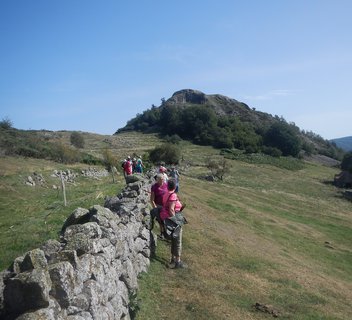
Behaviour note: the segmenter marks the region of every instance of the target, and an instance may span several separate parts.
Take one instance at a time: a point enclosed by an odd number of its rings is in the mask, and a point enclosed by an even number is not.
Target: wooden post
[[[62,186],[63,193],[64,199],[64,204],[65,208],[67,206],[66,195],[65,185],[62,173],[62,171],[60,171],[60,175]]]
[[[114,175],[116,171],[117,173],[117,170],[115,166],[111,166],[111,170],[113,182],[114,185],[115,183],[115,176]]]

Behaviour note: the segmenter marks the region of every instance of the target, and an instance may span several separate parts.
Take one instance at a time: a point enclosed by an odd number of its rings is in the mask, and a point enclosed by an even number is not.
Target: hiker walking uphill
[[[171,268],[177,269],[180,268],[185,268],[188,266],[181,261],[182,243],[182,232],[183,234],[182,226],[186,221],[181,213],[183,206],[175,192],[176,187],[176,183],[174,179],[169,179],[167,183],[168,192],[164,194],[163,203],[164,203],[160,213],[160,217],[164,224],[164,228],[169,231],[169,226],[172,230],[171,237],[171,260],[169,266]]]

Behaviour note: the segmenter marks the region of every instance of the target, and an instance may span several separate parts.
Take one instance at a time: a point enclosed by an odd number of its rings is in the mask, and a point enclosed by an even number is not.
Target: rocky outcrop
[[[147,229],[148,212],[147,208],[148,198],[149,180],[139,176],[137,180],[127,184],[122,193],[118,196],[107,199],[104,207],[97,205],[89,209],[77,208],[67,219],[62,228],[59,241],[50,239],[39,248],[30,251],[20,257],[16,258],[10,269],[0,273],[0,319],[69,319],[73,320],[88,319],[129,319],[129,297],[135,293],[138,287],[137,278],[141,272],[146,272],[150,262],[149,258],[154,249],[154,235]]]

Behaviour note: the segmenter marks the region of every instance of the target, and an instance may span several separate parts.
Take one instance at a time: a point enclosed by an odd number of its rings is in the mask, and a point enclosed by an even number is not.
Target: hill
[[[349,137],[345,137],[333,139],[331,141],[335,143],[338,147],[346,151],[352,151],[352,136],[347,136]]]
[[[350,304],[352,297],[352,230],[351,205],[331,183],[338,169],[290,158],[265,158],[261,155],[242,155],[235,159],[228,159],[229,169],[222,182],[208,182],[203,177],[209,174],[206,164],[208,159],[223,159],[218,149],[181,142],[180,146],[184,159],[181,163],[180,197],[187,205],[185,213],[190,223],[184,228],[183,257],[190,267],[184,270],[171,270],[166,267],[169,257],[169,244],[158,241],[157,254],[152,261],[148,272],[139,279],[140,290],[132,302],[139,319],[271,319],[274,312],[284,319],[350,319],[352,315]],[[103,203],[105,196],[117,194],[123,183],[123,176],[118,174],[117,183],[113,184],[110,177],[98,180],[79,177],[75,184],[68,185],[68,208],[63,207],[61,195],[56,189],[42,187],[34,188],[24,185],[23,180],[35,171],[43,174],[49,185],[54,182],[50,176],[54,169],[68,169],[78,172],[87,166],[83,164],[65,165],[46,160],[6,156],[0,158],[1,215],[0,230],[0,262],[4,268],[12,259],[50,237],[55,237],[66,217],[77,207],[84,208]],[[110,138],[109,142],[103,141],[109,137],[83,133],[86,139],[85,152],[90,148],[96,153],[108,143],[115,147],[114,151],[121,156],[132,153],[136,150],[142,151],[162,142],[155,134],[144,134],[136,132],[126,132]],[[69,132],[61,132],[61,139],[69,145]]]
[[[154,132],[166,136],[176,136],[200,145],[209,145],[219,148],[235,148],[243,150],[248,153],[260,152],[276,156],[281,155],[299,157],[305,154],[321,154],[338,160],[342,159],[343,151],[330,142],[311,132],[301,131],[294,123],[290,123],[281,117],[275,116],[255,110],[244,103],[219,94],[208,95],[196,90],[186,89],[175,92],[168,100],[162,100],[160,107],[153,106],[129,121],[126,126],[117,130],[116,134],[128,131]]]

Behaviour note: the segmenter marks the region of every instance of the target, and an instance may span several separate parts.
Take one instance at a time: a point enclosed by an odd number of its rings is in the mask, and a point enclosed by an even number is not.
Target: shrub
[[[178,164],[181,156],[181,153],[180,148],[173,144],[167,143],[163,144],[150,151],[149,155],[149,159],[155,164],[162,162],[164,162],[170,164]]]
[[[83,135],[77,132],[73,132],[70,137],[70,141],[72,145],[78,148],[84,148],[84,145],[85,143]]]
[[[81,160],[81,155],[78,151],[71,148],[61,143],[56,143],[58,144],[54,144],[54,148],[52,148],[52,159],[63,163],[71,163],[80,162]]]
[[[208,159],[207,166],[207,167],[211,172],[212,176],[217,178],[221,180],[223,180],[224,176],[228,173],[230,166],[229,161],[224,158],[220,160],[218,159],[216,160],[212,159]]]
[[[96,157],[92,156],[94,155],[88,154],[84,154],[83,159],[82,157],[82,162],[89,165],[101,165],[102,163],[102,161]]]
[[[273,157],[280,157],[282,154],[281,150],[280,150],[277,148],[273,147],[263,146],[262,149],[263,153],[269,155]]]
[[[165,136],[165,141],[172,144],[179,144],[182,140],[179,135],[175,134],[174,134],[170,136],[169,135]]]

